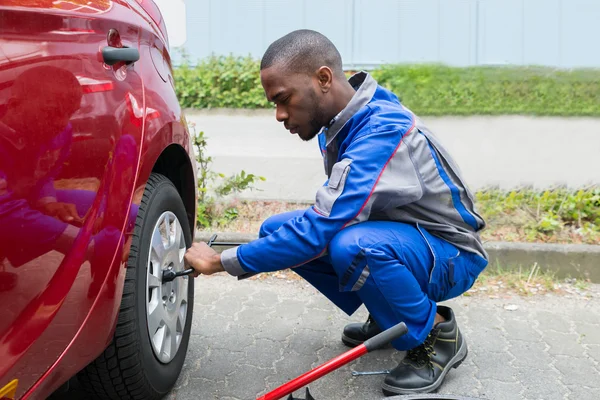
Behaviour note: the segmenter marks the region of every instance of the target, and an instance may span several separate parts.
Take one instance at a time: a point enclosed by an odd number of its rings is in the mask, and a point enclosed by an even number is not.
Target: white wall
[[[346,65],[362,67],[387,63],[405,63],[438,62],[458,66],[500,64],[525,65],[541,65],[561,67],[600,67],[600,0],[185,0],[186,12],[185,25],[180,14],[174,18],[173,29],[186,29],[187,36],[184,47],[194,60],[214,54],[251,55],[259,59],[270,43],[291,30],[302,28],[315,29],[328,36],[338,47]],[[174,4],[183,0],[155,0],[163,5],[166,16],[177,13]]]

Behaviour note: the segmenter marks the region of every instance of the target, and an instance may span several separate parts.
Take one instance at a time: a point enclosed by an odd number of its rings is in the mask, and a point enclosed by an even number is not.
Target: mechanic
[[[341,339],[347,346],[356,346],[378,333],[402,321],[407,325],[409,333],[391,343],[398,350],[408,350],[406,356],[384,379],[383,390],[386,395],[432,392],[440,387],[449,369],[458,367],[467,355],[467,344],[459,329],[452,308],[436,304],[459,296],[471,287],[489,261],[478,234],[486,225],[475,210],[473,198],[454,160],[440,142],[392,92],[378,85],[370,74],[360,71],[347,80],[342,67],[342,59],[334,44],[319,32],[297,29],[271,44],[261,60],[261,80],[267,99],[276,104],[276,119],[305,142],[317,136],[328,179],[317,192],[315,204],[307,209],[269,217],[262,225],[259,239],[219,254],[204,243],[195,243],[185,255],[186,262],[200,275],[225,271],[240,279],[257,273],[291,268],[350,316],[364,303],[370,315],[366,322],[346,325]]]

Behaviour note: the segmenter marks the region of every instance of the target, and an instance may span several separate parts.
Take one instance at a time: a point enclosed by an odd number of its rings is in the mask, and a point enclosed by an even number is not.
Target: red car
[[[89,392],[108,399],[158,399],[168,392],[177,380],[186,355],[192,319],[194,290],[193,279],[181,276],[170,282],[162,282],[163,270],[184,270],[183,253],[191,244],[195,223],[197,192],[195,159],[186,122],[176,98],[166,29],[159,10],[151,0],[0,0],[0,398],[44,399],[75,376]]]

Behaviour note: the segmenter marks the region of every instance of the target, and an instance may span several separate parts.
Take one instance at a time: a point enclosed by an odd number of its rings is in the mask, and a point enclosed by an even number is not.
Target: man
[[[467,355],[467,345],[459,330],[452,310],[437,303],[460,295],[470,288],[487,263],[487,255],[477,234],[486,225],[474,209],[474,201],[450,155],[414,114],[402,105],[394,94],[378,85],[368,73],[360,72],[346,81],[339,52],[326,37],[308,29],[290,33],[271,44],[261,62],[261,81],[268,99],[276,104],[276,118],[292,133],[307,141],[317,136],[329,179],[317,192],[315,205],[305,210],[270,217],[261,227],[259,239],[245,245],[224,251],[220,256],[204,243],[196,244],[186,253],[186,260],[200,275],[224,271],[239,277],[262,272],[292,268],[350,316],[363,302],[370,313],[368,322],[347,325],[341,338],[347,346],[356,346],[378,333],[402,321],[407,325],[409,333],[391,343],[398,350],[408,350],[406,358],[384,379],[383,390],[386,395],[428,392],[438,389],[450,368],[459,366]]]

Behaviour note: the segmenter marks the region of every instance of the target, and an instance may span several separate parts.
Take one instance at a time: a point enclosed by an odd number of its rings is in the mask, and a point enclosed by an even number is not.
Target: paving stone
[[[470,349],[473,349],[479,351],[500,352],[504,350],[508,347],[508,343],[504,336],[504,334],[502,330],[498,328],[491,328],[486,326],[482,326],[475,329],[467,335],[464,336]]]
[[[478,388],[481,382],[475,377],[476,369],[475,365],[466,365],[465,361],[460,367],[449,372],[443,384],[437,393],[458,396],[469,396],[473,397],[478,395]]]
[[[244,359],[246,363],[262,368],[273,368],[274,361],[279,359],[281,357],[282,349],[281,343],[279,343],[266,339],[256,339],[254,344],[251,345],[244,349],[245,356]]]
[[[560,356],[560,355],[555,357],[557,360],[554,366],[562,373],[563,377],[562,381],[566,386],[576,385],[587,386],[596,388],[600,388],[600,374],[590,359],[586,358],[579,358]]]
[[[316,354],[309,355],[301,354],[291,351],[286,351],[274,364],[276,375],[266,380],[274,385],[279,385],[300,375],[306,371],[312,369],[317,360]]]
[[[210,380],[224,380],[227,375],[235,372],[240,361],[244,360],[244,353],[240,352],[234,352],[224,349],[211,349],[209,355],[203,360],[202,360],[198,369],[195,373],[195,378],[202,378]]]
[[[517,370],[513,367],[510,364],[513,359],[512,355],[505,353],[492,353],[484,352],[477,355],[473,360],[478,369],[475,375],[479,380],[488,379],[493,379],[504,382],[514,382]]]
[[[600,389],[596,388],[587,387],[579,386],[569,386],[571,393],[568,398],[571,400],[596,400],[600,399]]]
[[[518,382],[507,383],[493,379],[489,379],[487,380],[481,380],[482,387],[479,392],[479,396],[484,399],[497,400],[513,400],[520,397],[520,393],[523,389],[522,385]]]
[[[236,321],[231,325],[236,329],[246,329],[252,332],[268,320],[268,315],[273,312],[270,309],[261,307],[246,307],[246,308],[238,313]]]
[[[356,376],[349,379],[350,385],[348,385],[347,399],[378,399],[383,398],[382,389],[382,384],[386,375],[372,375],[370,376]],[[320,398],[316,400],[322,400]]]
[[[355,390],[362,384],[352,377],[350,367],[346,365],[313,382],[308,385],[316,400],[332,399],[341,400],[350,399],[349,392],[351,388]],[[382,398],[381,385],[379,389],[371,393],[371,399],[377,399]]]
[[[287,299],[289,300],[284,300],[279,303],[275,306],[275,314],[287,318],[296,318],[303,314],[306,310],[306,301],[291,300]]]
[[[233,295],[229,295],[231,296],[225,297],[225,296],[218,300],[218,304],[217,304],[214,312],[220,315],[229,316],[234,315],[242,310],[243,306],[241,299]]]
[[[600,324],[600,313],[594,309],[592,301],[588,303],[584,303],[575,307],[570,311],[569,316],[572,320],[580,322],[585,322],[595,324]]]
[[[576,322],[576,332],[579,336],[582,343],[587,344],[591,344],[600,345],[600,324],[592,324],[584,322]]]
[[[211,337],[222,336],[224,331],[227,330],[228,326],[232,324],[233,320],[232,316],[227,316],[220,314],[209,313],[202,317],[198,316],[199,317],[194,316],[192,323],[192,335],[199,335],[205,337]]]
[[[331,311],[321,310],[316,309],[301,315],[300,320],[302,325],[309,327],[319,326],[320,327],[325,327],[333,324],[335,319],[335,315],[333,315]]]
[[[294,331],[301,326],[299,320],[295,319],[290,319],[277,317],[273,317],[266,321],[263,321],[257,330],[252,334],[258,339],[263,338],[275,341],[282,341],[294,334]]]
[[[518,370],[517,379],[524,388],[522,396],[527,399],[534,400],[561,399],[570,392],[560,381],[560,374],[557,372],[546,367],[548,369],[523,368]]]
[[[211,344],[213,348],[222,349],[226,349],[230,351],[237,352],[243,352],[249,347],[255,345],[257,340],[252,334],[253,331],[248,329],[231,329],[226,333],[228,334],[218,337],[218,340],[214,339],[211,340]]]
[[[262,307],[273,308],[279,301],[278,295],[276,293],[269,291],[264,291],[257,295],[253,295],[251,298],[244,302],[244,305],[251,308],[254,307]]]
[[[223,394],[240,399],[252,399],[257,398],[259,393],[267,392],[270,388],[267,387],[266,382],[266,377],[274,374],[274,369],[262,369],[252,365],[244,364],[237,364],[234,373],[227,376],[226,380],[227,384]]]
[[[580,342],[580,338],[575,334],[567,334],[550,331],[544,333],[543,339],[550,347],[548,352],[553,355],[563,355],[575,357],[583,357],[584,353],[584,349]]]
[[[240,281],[234,290],[229,290],[226,294],[226,296],[230,296],[234,297],[242,302],[245,302],[247,298],[250,298],[259,291],[258,286],[253,284],[249,284],[249,282]],[[263,296],[262,292],[260,296]]]
[[[185,391],[180,390],[175,393],[171,392],[168,399],[177,400],[198,400],[199,398],[198,393],[202,393],[202,399],[211,400],[224,400],[226,384],[225,380],[217,381],[199,378],[192,378],[189,385],[187,386]]]
[[[532,342],[538,342],[541,340],[541,336],[539,332],[532,326],[532,321],[514,320],[514,319],[509,321],[504,324],[504,328],[507,334],[507,338],[511,340],[516,340]]]
[[[323,339],[323,331],[312,330],[308,329],[302,329],[297,329],[297,330],[293,336],[289,340],[288,347],[296,352],[300,354],[316,354],[318,350],[319,350],[325,346]]]
[[[587,351],[588,355],[598,363],[600,363],[600,345],[588,345],[587,347]]]
[[[208,292],[198,293],[199,288],[195,286],[195,308],[200,308],[207,305],[213,306],[218,300],[222,294],[217,292]]]
[[[570,333],[570,323],[564,318],[556,313],[552,313],[544,311],[542,311],[535,313],[535,319],[538,323],[538,329],[541,331],[553,331],[565,333]]]
[[[516,367],[525,368],[530,367],[539,368],[537,369],[543,368],[551,363],[553,359],[545,350],[546,348],[546,344],[542,342],[535,343],[516,340],[512,340],[509,345],[509,351],[514,357],[512,365]]]
[[[349,350],[349,348],[342,344],[341,341],[338,340],[333,342],[329,341],[324,341],[324,346],[316,352],[318,359],[318,363],[321,364],[326,362],[331,359],[332,359]],[[366,355],[363,357],[372,356],[372,354]]]
[[[198,278],[191,339],[183,369],[173,390],[165,398],[171,400],[243,400],[252,399],[349,350],[339,341],[342,330],[346,323],[364,321],[368,313],[363,305],[350,317],[331,305],[329,301],[302,281],[287,282],[277,279],[240,281],[225,275]],[[454,310],[469,347],[469,356],[459,368],[451,370],[437,393],[493,400],[577,400],[600,399],[600,347],[596,334],[599,323],[600,298],[565,297],[556,295],[491,299],[485,296],[476,295],[469,297],[464,296],[447,302]],[[405,354],[387,348],[366,355],[310,384],[311,391],[317,400],[381,400],[383,375],[354,377],[351,371],[371,371],[394,368]],[[77,397],[70,394],[68,400],[85,400],[89,397],[83,392]],[[520,309],[512,312],[504,310],[505,304],[516,304]],[[547,324],[555,315],[560,318],[556,324]],[[304,390],[299,390],[296,395],[304,398]],[[600,286],[594,284],[593,289],[600,294]]]
[[[469,324],[473,326],[485,327],[489,329],[496,328],[500,328],[502,324],[500,320],[495,316],[501,311],[492,309],[471,307],[466,310],[464,315],[468,318]]]

